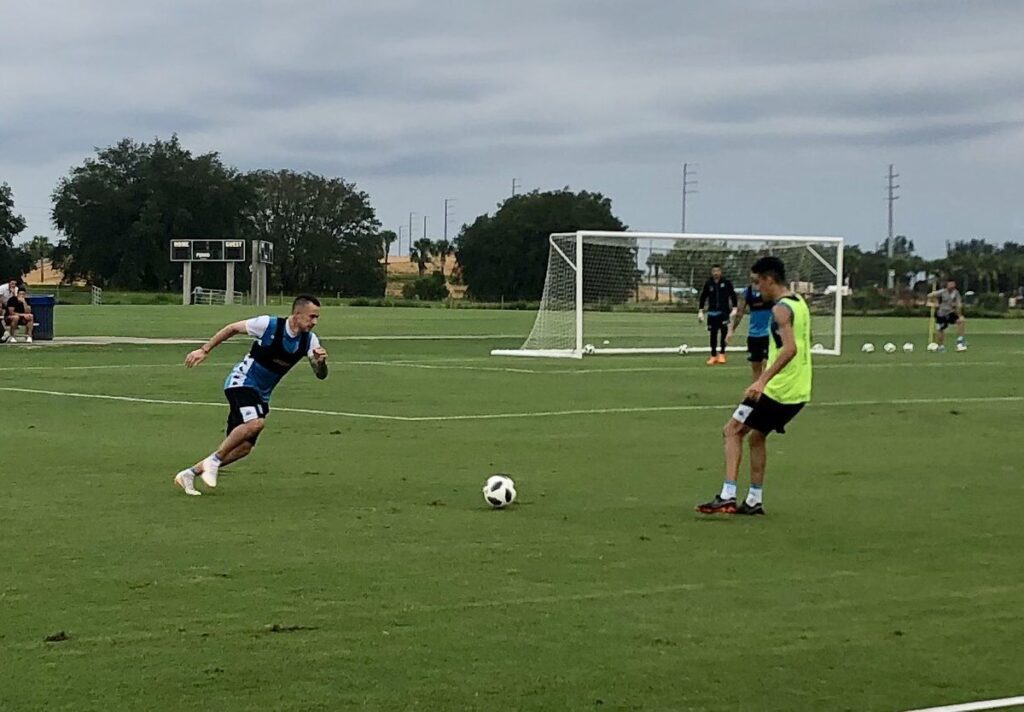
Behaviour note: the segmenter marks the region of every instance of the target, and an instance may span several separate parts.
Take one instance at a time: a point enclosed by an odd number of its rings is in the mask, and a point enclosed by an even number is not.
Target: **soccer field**
[[[220,384],[249,345],[241,337],[222,346],[197,370],[181,366],[189,344],[0,347],[5,492],[0,502],[0,710],[898,710],[1022,694],[1022,474],[1019,433],[1024,407],[1024,320],[971,321],[968,353],[924,353],[927,325],[923,320],[848,318],[845,357],[816,359],[815,400],[782,436],[770,437],[764,518],[703,519],[692,510],[721,487],[721,428],[748,382],[749,368],[737,352],[726,366],[706,367],[701,356],[598,357],[577,361],[490,358],[490,348],[517,348],[533,322],[531,313],[432,309],[325,308],[318,331],[330,355],[331,375],[320,383],[302,363],[276,390],[266,430],[251,457],[223,470],[217,491],[187,498],[170,482],[175,472],[215,449],[227,415]],[[225,323],[254,313],[246,307],[110,307],[59,307],[60,335],[125,335],[203,340]],[[508,511],[487,510],[479,488],[493,471],[514,476],[520,500]],[[604,315],[607,336],[671,328],[682,315]],[[859,353],[864,340],[917,343],[914,354]]]

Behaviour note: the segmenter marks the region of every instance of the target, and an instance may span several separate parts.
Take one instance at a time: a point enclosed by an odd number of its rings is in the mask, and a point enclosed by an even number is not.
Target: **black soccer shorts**
[[[226,426],[226,435],[231,433],[235,428],[244,423],[261,418],[265,418],[270,410],[269,404],[262,400],[259,393],[254,389],[245,387],[226,388],[224,392],[229,404],[229,413]],[[258,433],[247,440],[255,446],[259,435]]]
[[[767,435],[774,431],[781,434],[785,433],[785,427],[804,407],[805,403],[789,404],[782,404],[763,394],[758,400],[745,399],[742,404],[737,407],[732,418],[752,429]]]
[[[769,336],[748,336],[747,341],[748,361],[754,363],[766,361],[768,357],[769,345]]]

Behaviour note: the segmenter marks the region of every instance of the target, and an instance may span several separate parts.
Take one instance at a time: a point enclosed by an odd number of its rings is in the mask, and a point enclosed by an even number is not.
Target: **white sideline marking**
[[[734,408],[736,403],[723,404],[625,407],[508,413],[451,415],[441,416],[405,416],[287,407],[274,407],[274,411],[365,419],[407,422],[435,422],[509,419],[590,415],[722,410]],[[840,401],[811,403],[816,407],[842,407],[900,405],[917,405],[971,403],[1004,403],[1024,401],[1024,396],[994,396],[992,397],[896,399],[867,401]],[[12,387],[0,387],[0,391],[31,394],[151,404],[223,407],[225,403],[204,402],[69,392]]]
[[[971,712],[981,710],[987,710],[998,709],[1016,706],[1024,706],[1024,696],[1012,697],[974,702],[910,710],[906,712]]]
[[[425,369],[430,370],[456,370],[547,375],[582,375],[612,373],[683,372],[696,371],[727,374],[733,373],[725,369],[708,369],[703,363],[693,365],[607,368],[561,368],[539,369],[492,366],[479,366],[459,365],[488,359],[437,359],[384,361],[376,360],[336,360],[332,362],[338,367],[351,366],[366,366]],[[1001,361],[955,362],[951,360],[947,362],[923,363],[848,363],[815,365],[816,370],[871,368],[951,368],[1003,366],[1008,367],[1021,367],[1024,363]],[[183,362],[158,364],[108,364],[73,366],[28,366],[0,367],[0,372],[103,370],[145,368],[180,368]],[[231,367],[235,362],[203,362],[205,367]]]

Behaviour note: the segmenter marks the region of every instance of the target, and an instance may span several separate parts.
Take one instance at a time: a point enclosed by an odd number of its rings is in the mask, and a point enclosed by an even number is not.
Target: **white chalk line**
[[[604,408],[481,414],[466,414],[427,416],[408,416],[288,407],[274,407],[272,411],[361,419],[406,422],[434,422],[475,421],[617,414],[635,414],[665,412],[695,412],[730,409],[736,407],[734,403],[720,404],[618,407]],[[813,407],[845,407],[958,404],[973,403],[1012,403],[1024,401],[1024,396],[993,396],[989,397],[949,398],[915,398],[880,400],[815,402]],[[224,402],[207,402],[82,393],[14,387],[0,387],[0,391],[27,394],[148,404],[214,407],[225,407]]]
[[[1020,706],[1024,707],[1024,696],[1011,697],[950,705],[909,710],[906,712],[972,712],[984,710],[1002,709],[1011,707]]]
[[[357,366],[488,372],[545,375],[577,375],[700,371],[708,373],[733,373],[727,369],[716,368],[709,370],[704,363],[688,365],[593,368],[537,368],[490,366],[473,366],[461,364],[476,362],[482,359],[469,358],[465,359],[379,360],[336,360],[330,362],[337,367]],[[815,370],[890,368],[949,368],[980,367],[1024,367],[1024,362],[998,361],[955,361],[951,360],[944,362],[921,363],[911,362],[885,363],[855,363],[815,364]],[[0,367],[0,372],[51,371],[76,371],[161,368],[171,369],[183,367],[183,362],[156,364],[108,364],[69,366],[36,366],[32,365],[5,367]],[[203,367],[231,367],[235,362],[207,363]]]

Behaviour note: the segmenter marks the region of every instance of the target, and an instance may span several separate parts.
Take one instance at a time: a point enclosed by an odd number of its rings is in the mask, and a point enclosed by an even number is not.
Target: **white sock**
[[[721,499],[735,499],[737,491],[737,486],[736,481],[732,481],[726,480],[719,495]]]
[[[752,507],[759,504],[762,504],[762,498],[763,492],[762,487],[753,485],[751,485],[746,500],[746,504]]]
[[[207,458],[212,460],[219,465],[221,461],[221,459],[217,452],[214,452]]]

